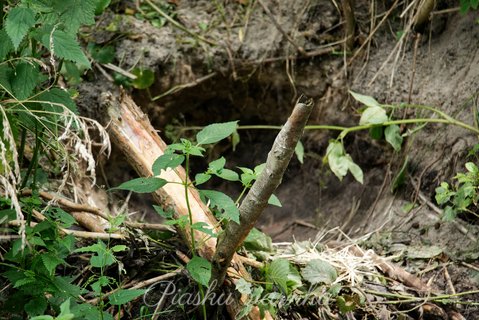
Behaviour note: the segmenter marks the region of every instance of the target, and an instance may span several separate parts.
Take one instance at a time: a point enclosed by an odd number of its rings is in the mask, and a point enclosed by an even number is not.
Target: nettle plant
[[[454,220],[459,213],[463,213],[470,214],[478,218],[479,216],[477,212],[479,199],[479,168],[472,162],[465,163],[466,173],[458,173],[455,177],[456,183],[452,185],[446,182],[441,182],[440,186],[435,189],[436,194],[435,199],[438,204],[444,206],[443,220],[448,221]]]
[[[175,225],[180,228],[188,228],[191,235],[192,258],[186,266],[189,273],[199,286],[200,294],[204,295],[204,287],[208,286],[211,276],[211,262],[197,255],[196,250],[197,246],[194,235],[195,230],[202,232],[211,237],[219,236],[203,222],[193,223],[193,218],[189,202],[189,188],[197,189],[203,201],[209,205],[219,222],[224,225],[232,221],[240,224],[238,205],[245,193],[251,188],[252,184],[264,168],[264,164],[259,165],[252,169],[239,167],[241,174],[225,167],[227,161],[222,157],[210,162],[206,171],[196,174],[193,181],[186,180],[182,182],[185,192],[188,216],[182,216],[178,219],[173,219],[173,212],[166,212],[159,206],[154,207],[157,213],[167,219],[166,224]],[[163,170],[174,169],[181,165],[185,167],[186,177],[189,177],[191,157],[205,157],[205,150],[204,146],[216,143],[234,134],[238,126],[237,121],[222,123],[217,123],[206,126],[196,134],[196,141],[182,138],[179,143],[172,144],[167,147],[164,154],[155,160],[152,169],[155,176],[159,176]],[[170,182],[158,177],[149,177],[130,180],[113,189],[127,190],[140,193],[150,193],[156,191]],[[235,201],[225,194],[215,190],[202,190],[197,188],[209,180],[214,176],[232,182],[240,182],[244,189]],[[281,206],[279,199],[273,195],[268,202],[273,205]],[[205,305],[204,307],[204,317],[206,317]]]

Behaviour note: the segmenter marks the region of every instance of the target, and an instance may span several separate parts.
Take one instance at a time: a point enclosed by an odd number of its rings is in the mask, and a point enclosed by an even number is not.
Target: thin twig
[[[273,23],[277,29],[295,48],[300,54],[304,54],[305,53],[304,48],[296,44],[294,40],[285,32],[276,19],[269,9],[264,3],[262,0],[257,0],[257,1],[261,6],[267,15]]]
[[[211,45],[215,46],[218,44],[217,43],[211,40],[205,38],[191,31],[172,18],[157,6],[150,0],[145,0],[149,5],[175,27],[184,32],[188,34],[196,39]]]

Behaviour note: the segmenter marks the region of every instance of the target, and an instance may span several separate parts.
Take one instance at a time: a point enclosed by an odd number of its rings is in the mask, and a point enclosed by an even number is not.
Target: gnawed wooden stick
[[[212,275],[210,284],[221,286],[225,278],[226,272],[237,249],[245,239],[268,204],[268,200],[279,185],[292,156],[306,124],[313,107],[312,99],[304,103],[298,101],[286,123],[277,136],[271,150],[268,155],[265,167],[253,185],[239,208],[240,214],[240,224],[230,221],[226,227],[224,232],[219,236],[216,252],[213,258]]]
[[[149,177],[153,175],[152,166],[155,160],[163,154],[167,146],[154,129],[146,116],[128,95],[122,93],[118,99],[110,93],[103,93],[101,97],[102,107],[106,108],[110,121],[108,128],[112,140],[125,155],[130,163],[141,176]],[[187,179],[184,168],[178,167],[175,169],[163,170],[159,177],[173,183],[169,183],[153,194],[159,205],[173,207],[176,220],[181,216],[188,216],[183,182]],[[198,192],[190,187],[188,193],[193,219],[192,223],[203,222],[217,233],[221,232],[218,222],[211,212],[200,199]],[[216,238],[209,237],[205,233],[195,230],[194,234],[197,250],[199,255],[211,261],[216,249]],[[244,267],[240,259],[233,257],[232,265],[244,279],[252,279]],[[232,319],[241,310],[245,296],[227,307]],[[184,238],[187,245],[191,247],[191,237],[188,228],[178,228],[178,232]],[[251,313],[249,318],[260,319]],[[252,311],[259,315],[257,308]]]

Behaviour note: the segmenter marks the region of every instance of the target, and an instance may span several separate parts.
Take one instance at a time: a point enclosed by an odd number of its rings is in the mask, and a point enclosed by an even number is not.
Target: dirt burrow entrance
[[[160,29],[154,28],[146,21],[128,19],[119,28],[132,34],[116,44],[117,58],[125,69],[140,65],[155,71],[157,81],[150,89],[133,92],[136,101],[148,114],[153,124],[172,138],[195,133],[184,128],[225,121],[239,120],[241,125],[280,125],[284,123],[298,95],[302,93],[314,99],[316,106],[310,124],[357,125],[359,118],[358,105],[349,98],[348,89],[372,96],[382,103],[409,102],[434,106],[462,121],[472,123],[471,116],[477,112],[477,84],[479,80],[479,53],[477,47],[479,32],[474,15],[446,14],[433,21],[431,32],[426,28],[415,49],[411,34],[400,53],[383,66],[398,42],[395,32],[403,27],[396,21],[379,29],[372,41],[367,61],[361,56],[344,74],[344,57],[331,54],[286,61],[280,58],[290,55],[292,47],[261,9],[252,8],[249,14],[248,29],[241,43],[236,36],[244,25],[247,7],[233,5],[226,7],[227,14],[243,22],[221,29],[222,21],[209,1],[180,1],[177,12],[180,22],[194,30],[201,21],[219,23],[206,34],[221,44],[213,48],[184,41],[185,35],[168,25]],[[294,158],[276,194],[283,204],[282,208],[269,207],[257,225],[277,241],[312,239],[320,232],[338,227],[351,236],[361,236],[381,229],[368,244],[380,253],[407,258],[407,248],[438,247],[442,254],[455,261],[477,261],[479,231],[477,226],[461,223],[465,229],[461,232],[454,223],[441,223],[434,209],[434,190],[440,181],[452,179],[456,172],[462,171],[468,150],[477,142],[477,137],[463,129],[441,125],[429,125],[407,139],[401,152],[396,154],[386,142],[371,139],[367,131],[348,135],[345,141],[346,150],[364,171],[364,185],[359,184],[349,175],[340,182],[322,161],[330,138],[336,138],[337,132],[325,131],[307,131],[304,136],[305,158],[304,165]],[[282,26],[307,50],[321,48],[325,42],[341,38],[340,15],[330,1],[309,2],[307,7],[302,2],[274,1],[276,18],[282,22]],[[209,161],[225,155],[228,168],[251,167],[264,162],[277,132],[272,130],[240,130],[241,141],[234,151],[229,143],[221,143],[209,152]],[[456,267],[450,275],[457,290],[469,290],[478,287],[477,274],[465,267]],[[359,34],[369,34],[369,1],[357,1]],[[212,181],[204,188],[219,188],[234,198],[241,192],[237,185]],[[408,156],[404,183],[395,193],[391,193],[392,182]],[[150,99],[176,87],[180,90],[154,101]],[[197,172],[205,169],[207,162],[198,162],[192,168]],[[412,211],[405,211],[404,206],[412,202],[417,204]],[[440,289],[446,289],[446,279],[437,282]],[[389,9],[378,3],[378,11],[385,12]],[[412,271],[418,266],[408,264]],[[177,129],[166,128],[172,123]]]

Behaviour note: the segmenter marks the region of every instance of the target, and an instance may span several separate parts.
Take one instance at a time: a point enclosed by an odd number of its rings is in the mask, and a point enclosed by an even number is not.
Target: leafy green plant
[[[221,192],[213,190],[198,190],[201,197],[205,203],[209,203],[210,207],[219,221],[225,225],[231,221],[239,223],[239,213],[237,205],[243,196],[263,169],[265,165],[259,165],[252,170],[247,168],[240,167],[241,174],[225,167],[226,159],[222,157],[209,163],[208,168],[205,172],[196,174],[194,181],[183,181],[188,217],[183,216],[178,219],[173,219],[173,214],[155,206],[155,210],[162,216],[167,219],[167,224],[174,225],[180,228],[188,228],[191,235],[192,258],[188,263],[186,267],[190,275],[198,284],[202,295],[204,294],[203,287],[208,285],[211,277],[211,263],[207,260],[198,256],[196,252],[197,246],[194,235],[194,231],[200,231],[211,237],[219,236],[203,222],[194,223],[189,201],[189,190],[205,183],[214,176],[232,182],[241,182],[243,190],[237,200],[233,201],[230,197]],[[205,145],[216,143],[234,134],[237,128],[237,121],[222,123],[216,123],[205,127],[197,133],[195,141],[182,138],[179,143],[169,145],[162,156],[158,157],[153,164],[152,169],[154,175],[159,176],[163,170],[174,169],[183,164],[186,172],[186,177],[189,177],[191,156],[203,157],[205,153]],[[127,190],[142,193],[148,193],[153,192],[170,182],[158,177],[150,177],[146,178],[139,178],[128,181],[112,189]],[[275,205],[281,205],[277,197],[271,197],[269,203]],[[206,311],[203,316],[206,317]]]
[[[477,9],[479,5],[479,1],[477,0],[460,0],[460,12],[464,14],[470,11],[471,10],[477,10]]]
[[[454,220],[459,213],[463,212],[471,214],[479,218],[479,216],[476,212],[478,208],[479,194],[478,190],[479,188],[479,168],[472,162],[468,162],[464,165],[467,171],[464,173],[458,173],[454,178],[458,181],[454,185],[450,185],[446,182],[442,182],[439,187],[437,187],[435,191],[436,193],[435,197],[436,201],[439,205],[445,205],[444,210],[443,219],[447,221]]]

